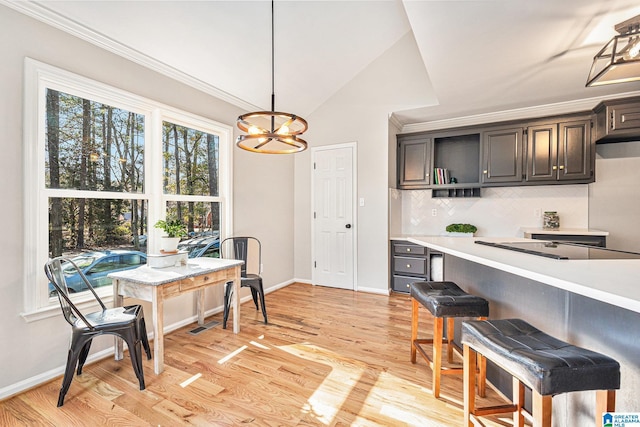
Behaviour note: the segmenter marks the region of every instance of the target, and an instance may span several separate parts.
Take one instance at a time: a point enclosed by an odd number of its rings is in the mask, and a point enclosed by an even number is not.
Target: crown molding
[[[22,1],[0,0],[0,3],[23,14],[88,42],[103,49],[196,89],[247,111],[259,110],[260,108],[179,70],[114,40],[75,21],[53,11],[42,4],[29,1]]]
[[[640,95],[640,91],[634,91],[611,95],[588,98],[563,102],[506,110],[475,115],[458,117],[411,124],[407,124],[400,126],[401,134],[428,131],[439,130],[501,122],[514,120],[529,119],[540,117],[558,115],[591,110],[600,102],[610,99],[620,99]]]
[[[394,127],[399,130],[402,130],[404,127],[403,123],[400,121],[394,113],[390,113],[389,116],[389,123]]]

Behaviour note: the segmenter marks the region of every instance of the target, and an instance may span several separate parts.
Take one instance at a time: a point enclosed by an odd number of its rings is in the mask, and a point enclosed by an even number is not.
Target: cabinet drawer
[[[409,293],[410,291],[410,284],[418,281],[422,281],[427,279],[422,278],[403,276],[398,276],[394,275],[392,279],[392,290],[396,292],[400,292]]]
[[[394,273],[403,273],[419,275],[426,275],[427,271],[427,258],[416,258],[408,257],[394,256],[394,267],[393,269]]]
[[[394,254],[400,255],[404,254],[419,255],[426,255],[427,248],[423,246],[418,245],[406,244],[394,244]]]

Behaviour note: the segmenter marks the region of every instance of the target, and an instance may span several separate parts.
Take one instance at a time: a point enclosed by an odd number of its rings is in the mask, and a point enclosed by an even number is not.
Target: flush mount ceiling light
[[[622,83],[640,80],[640,15],[615,25],[614,29],[620,34],[612,38],[595,57],[589,75],[586,86],[597,86],[616,83]]]
[[[258,111],[240,115],[237,120],[237,127],[248,134],[238,136],[236,143],[238,147],[253,152],[271,154],[289,154],[304,151],[307,147],[307,142],[298,137],[308,129],[307,121],[294,114],[275,111],[274,72],[274,0],[271,4],[271,58],[272,64],[271,74],[272,80],[271,111]]]

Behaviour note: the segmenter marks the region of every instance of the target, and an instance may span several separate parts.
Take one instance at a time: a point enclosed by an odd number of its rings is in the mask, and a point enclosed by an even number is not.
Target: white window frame
[[[133,199],[144,199],[149,202],[147,224],[154,224],[159,219],[164,218],[166,201],[216,202],[220,204],[220,235],[232,233],[232,127],[110,86],[29,58],[25,58],[24,103],[24,174],[23,178],[24,186],[24,307],[23,318],[28,322],[61,314],[57,300],[49,297],[46,277],[43,268],[48,259],[48,202],[50,197],[71,197]],[[140,193],[103,192],[45,188],[46,89],[52,89],[143,115],[145,119],[144,191]],[[163,120],[219,136],[218,196],[169,195],[162,192],[162,126]],[[160,230],[149,227],[147,249],[149,254],[159,250]],[[72,297],[82,309],[95,305],[91,295],[80,293]],[[112,290],[109,286],[96,289],[106,304],[112,302]]]

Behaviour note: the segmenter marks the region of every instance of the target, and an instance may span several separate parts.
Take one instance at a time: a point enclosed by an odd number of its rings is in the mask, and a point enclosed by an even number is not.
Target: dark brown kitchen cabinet
[[[442,253],[430,250],[426,247],[405,241],[396,240],[391,242],[391,291],[407,293],[410,291],[410,284],[414,282],[431,280],[431,257],[442,256]]]
[[[628,98],[624,99],[604,101],[597,105],[594,111],[596,115],[596,124],[595,139],[597,143],[617,142],[628,141],[636,141],[640,140],[640,98]]]
[[[523,127],[499,127],[501,128],[489,129],[482,132],[482,184],[499,183],[520,183],[523,178],[522,172],[523,162],[523,139],[524,131]]]
[[[591,136],[591,119],[585,119],[533,125],[527,128],[526,143],[527,147],[526,164],[526,182],[532,182],[542,181],[547,182],[593,182],[595,165],[594,148]]]
[[[420,135],[415,135],[411,136],[398,136],[398,188],[403,189],[414,189],[425,188],[430,185],[431,155],[432,146],[431,143],[431,138]]]

